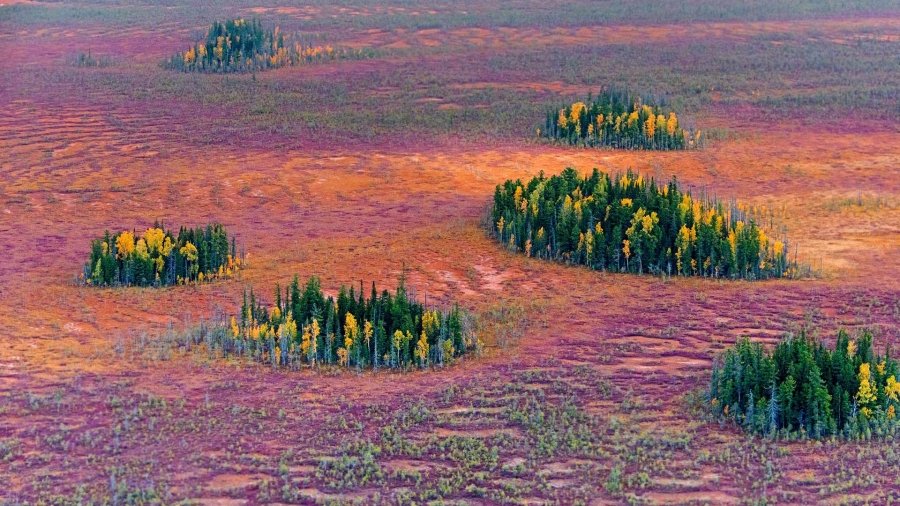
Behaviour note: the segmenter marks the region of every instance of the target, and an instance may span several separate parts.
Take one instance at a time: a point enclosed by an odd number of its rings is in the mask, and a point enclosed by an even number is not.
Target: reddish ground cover
[[[740,335],[771,342],[802,323],[814,324],[827,340],[838,327],[873,327],[878,345],[899,345],[900,138],[895,121],[850,119],[825,130],[801,117],[765,124],[772,112],[734,92],[695,111],[696,123],[727,129],[733,136],[696,152],[659,153],[580,150],[513,140],[461,141],[454,135],[407,137],[342,135],[331,123],[308,129],[306,138],[251,119],[268,111],[261,103],[229,109],[200,95],[181,94],[193,81],[199,90],[229,78],[215,76],[170,77],[155,64],[184,45],[203,24],[161,25],[158,31],[112,29],[102,19],[78,24],[21,24],[5,20],[0,98],[0,459],[0,498],[9,502],[125,501],[128,495],[217,504],[347,501],[402,503],[443,499],[469,503],[624,502],[740,503],[751,498],[797,504],[818,501],[883,502],[897,494],[895,441],[847,442],[770,441],[750,438],[733,427],[701,421],[685,398],[706,384],[712,358]],[[496,183],[566,168],[636,171],[709,189],[747,204],[777,209],[800,257],[822,273],[816,279],[746,282],[619,275],[545,263],[506,252],[488,237],[481,224]],[[196,354],[157,362],[136,347],[141,337],[208,316],[217,307],[232,311],[246,285],[263,294],[294,276],[320,275],[326,289],[362,280],[392,287],[404,264],[413,288],[447,304],[454,299],[478,313],[503,301],[525,307],[528,317],[524,338],[443,370],[397,374],[326,371],[277,372],[208,361]],[[820,44],[843,44],[857,33],[876,32],[895,47],[900,17],[637,26],[351,30],[346,43],[389,48],[437,48],[387,54],[379,59],[273,72],[254,78],[269,84],[316,81],[339,85],[412,62],[441,63],[451,47],[470,56],[525,45],[629,44],[721,40],[816,29]],[[95,290],[73,284],[93,237],[115,226],[147,227],[156,219],[172,226],[220,221],[243,240],[251,263],[238,280],[172,289]],[[487,73],[457,84],[461,89],[508,88],[511,93],[576,94],[588,89],[566,81],[511,82]],[[118,59],[110,70],[66,67],[65,55],[87,48]],[[406,89],[413,112],[431,113],[453,101],[414,106],[423,97]],[[320,16],[314,7],[274,11],[287,17]],[[269,103],[272,111],[302,97]],[[166,94],[167,78],[178,93]]]

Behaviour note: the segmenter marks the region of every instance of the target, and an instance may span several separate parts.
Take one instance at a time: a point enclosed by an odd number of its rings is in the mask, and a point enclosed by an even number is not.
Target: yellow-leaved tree
[[[366,351],[369,352],[373,334],[374,334],[374,329],[371,323],[367,319],[363,326],[363,337]],[[359,345],[357,348],[357,362],[359,365],[360,359],[359,355],[361,347]],[[377,357],[377,350],[375,350],[373,357]]]
[[[396,367],[400,365],[400,347],[404,339],[404,335],[402,331],[398,329],[394,333],[392,340],[392,366]]]
[[[196,275],[199,270],[198,257],[199,259],[199,253],[195,245],[190,242],[187,242],[179,251],[184,258],[186,263],[187,271],[189,275]]]
[[[132,254],[135,248],[135,240],[134,235],[130,232],[124,231],[117,237],[115,242],[116,248],[116,258],[123,260]]]
[[[317,354],[317,347],[318,337],[320,333],[320,327],[317,319],[313,318],[312,322],[309,326],[310,342],[307,352],[307,356],[310,363],[315,366]]]
[[[419,342],[417,345],[417,355],[424,355],[426,362],[429,349],[428,341],[429,337],[437,336],[440,330],[440,318],[437,311],[432,310],[423,312],[422,321],[423,332]],[[441,346],[437,349],[439,353],[443,352],[443,347]],[[441,355],[440,360],[441,364],[443,364],[443,358]],[[440,345],[439,339],[435,339],[438,343]],[[424,350],[420,348],[424,345]],[[422,360],[420,357],[420,363]]]
[[[310,347],[311,337],[311,329],[309,325],[302,328],[303,330],[301,336],[301,340],[300,349],[302,354],[307,354]]]
[[[345,352],[346,356],[345,361],[345,365],[349,365],[349,355],[354,345],[358,345],[357,343],[360,331],[357,321],[351,313],[346,313],[344,332],[345,340]]]
[[[872,411],[871,407],[875,404],[876,398],[877,388],[871,377],[870,365],[867,363],[862,363],[858,372],[859,388],[856,397],[860,411],[865,414],[867,418],[871,417]]]
[[[163,230],[159,228],[151,228],[146,230],[142,236],[146,244],[149,251],[154,254],[161,253],[166,236]]]
[[[415,353],[420,362],[420,367],[424,368],[427,364],[427,359],[429,351],[429,345],[427,340],[427,336],[424,329],[417,344]]]
[[[889,403],[887,414],[888,419],[893,419],[896,415],[896,410],[895,406],[900,400],[900,382],[897,382],[895,375],[891,375],[886,380],[884,391],[885,396]]]

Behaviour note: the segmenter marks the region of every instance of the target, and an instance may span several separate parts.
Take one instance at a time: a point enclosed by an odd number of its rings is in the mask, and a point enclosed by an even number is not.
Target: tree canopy
[[[157,223],[139,235],[132,231],[123,231],[112,235],[107,230],[103,237],[93,240],[88,262],[84,266],[83,279],[87,284],[97,286],[163,286],[230,277],[234,272],[243,267],[244,257],[237,252],[234,236],[230,240],[224,227],[219,224],[212,224],[194,229],[181,227],[177,235]]]
[[[273,366],[294,368],[304,365],[336,365],[344,367],[421,368],[449,364],[466,353],[480,349],[482,345],[474,333],[471,319],[466,311],[455,305],[447,309],[429,307],[410,296],[402,278],[393,294],[385,290],[379,293],[373,283],[367,297],[361,283],[358,292],[352,287],[341,287],[336,297],[324,295],[319,278],[311,277],[303,285],[296,275],[290,285],[283,291],[276,285],[273,304],[267,306],[251,291],[244,295],[239,315],[233,316],[223,332],[211,333],[213,344],[227,356],[269,364]]]
[[[896,411],[900,402],[900,384],[897,380],[898,366],[888,347],[882,356],[873,351],[873,335],[865,330],[854,340],[845,330],[840,330],[832,350],[806,331],[784,337],[770,352],[759,343],[744,338],[728,349],[714,365],[709,393],[709,408],[714,415],[733,421],[750,431],[763,434],[798,433],[814,439],[835,435],[850,437],[893,433],[897,425]]]
[[[699,147],[702,137],[700,132],[685,131],[680,124],[675,112],[655,102],[649,102],[625,92],[604,91],[595,98],[588,97],[587,102],[578,101],[560,109],[548,111],[543,129],[538,130],[538,136],[566,144],[627,149],[668,150],[688,149]]]
[[[304,65],[328,60],[372,57],[372,51],[367,49],[353,49],[336,48],[326,44],[322,45],[302,37],[282,33],[277,27],[273,30],[264,29],[259,20],[234,19],[223,23],[214,22],[208,30],[205,40],[194,44],[186,51],[173,55],[163,63],[164,67],[189,72],[254,72],[283,67]]]
[[[582,177],[573,169],[567,167],[560,175],[547,178],[542,173],[527,183],[509,180],[496,188],[491,214],[493,235],[510,248],[531,257],[545,258],[585,265],[593,269],[642,273],[664,273],[680,275],[756,279],[791,275],[793,267],[787,256],[787,245],[784,240],[770,238],[743,209],[734,204],[728,206],[714,199],[693,197],[690,192],[682,192],[674,176],[667,185],[660,185],[632,172],[611,176],[596,169],[588,176]]]

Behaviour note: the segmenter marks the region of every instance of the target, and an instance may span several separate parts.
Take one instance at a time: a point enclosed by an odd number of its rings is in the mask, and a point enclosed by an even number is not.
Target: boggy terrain
[[[877,347],[900,344],[900,197],[897,66],[900,13],[891,2],[865,2],[850,11],[839,2],[781,3],[698,2],[688,11],[666,1],[633,18],[590,2],[568,2],[550,16],[538,3],[514,2],[516,9],[460,1],[439,5],[311,3],[304,7],[232,2],[224,6],[29,2],[0,7],[0,377],[0,497],[6,504],[194,502],[207,504],[314,503],[661,503],[885,503],[899,495],[897,441],[769,440],[704,418],[697,405],[715,356],[742,335],[771,344],[786,332],[808,324],[828,338],[839,328],[873,330]],[[796,256],[818,274],[801,280],[738,281],[605,273],[533,259],[503,249],[484,230],[493,191],[504,180],[559,173],[567,166],[669,179],[749,205],[775,209]],[[250,286],[270,302],[273,283],[288,284],[294,274],[319,276],[326,292],[361,281],[392,288],[405,266],[408,286],[442,305],[457,301],[487,322],[504,306],[524,310],[524,331],[506,340],[486,324],[487,347],[482,357],[465,357],[452,367],[404,373],[336,370],[281,371],[210,360],[200,352],[158,361],[147,344],[169,327],[186,328],[220,310],[232,311]],[[75,283],[93,239],[126,223],[140,232],[158,220],[174,227],[222,222],[247,251],[247,266],[233,279],[171,288],[91,288]],[[613,84],[666,95],[684,120],[711,133],[702,150],[668,152],[596,150],[546,145],[533,134],[549,110]],[[247,75],[199,75],[163,70],[158,63],[199,39],[212,21],[250,15],[348,47],[373,47],[378,56]],[[114,62],[105,68],[74,67],[69,56],[89,50]]]

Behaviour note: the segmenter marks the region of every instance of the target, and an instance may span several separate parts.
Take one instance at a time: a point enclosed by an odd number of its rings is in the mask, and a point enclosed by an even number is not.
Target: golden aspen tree
[[[894,375],[890,375],[886,380],[886,384],[884,389],[885,397],[891,401],[896,402],[900,402],[900,382],[897,381]]]
[[[862,363],[858,374],[859,388],[856,397],[861,412],[865,414],[867,418],[871,417],[872,411],[871,407],[876,401],[877,388],[871,377],[870,366],[868,363]]]
[[[165,261],[163,256],[158,256],[154,262],[154,268],[156,275],[157,281],[160,275],[164,269]]]
[[[900,382],[897,381],[894,375],[890,375],[886,380],[884,391],[885,398],[890,402],[886,413],[888,420],[895,418],[896,412],[895,403],[900,402]]]
[[[686,225],[683,224],[676,239],[676,266],[679,273],[684,273],[684,269],[687,265],[683,262],[690,260],[690,247],[692,243],[690,229],[688,229]]]
[[[315,365],[317,356],[317,344],[319,335],[321,330],[317,319],[313,318],[312,322],[309,326],[310,330],[310,345],[307,352],[308,359],[311,365]]]
[[[426,332],[427,336],[431,336],[435,335],[439,331],[440,325],[440,320],[437,311],[432,310],[430,311],[424,311],[422,318],[422,327],[424,332]]]
[[[214,57],[221,63],[223,59],[224,43],[224,37],[217,37],[217,42],[213,50]]]
[[[523,189],[521,185],[518,185],[514,193],[514,200],[515,206],[517,209],[521,207],[520,204],[522,200],[523,196]]]
[[[190,262],[196,262],[199,257],[199,253],[196,247],[190,242],[186,242],[185,246],[184,246],[179,250],[182,256]]]
[[[627,126],[630,128],[636,126],[639,119],[639,115],[637,111],[635,111],[628,115],[627,122]]]
[[[150,254],[145,241],[143,238],[137,240],[134,252],[137,257],[141,259],[148,259]]]
[[[352,313],[348,312],[345,319],[345,327],[344,331],[345,341],[344,346],[348,353],[357,342],[359,335],[359,328],[356,320]]]
[[[570,119],[571,123],[580,123],[580,116],[582,112],[586,110],[586,105],[582,102],[579,101],[571,105]]]
[[[687,212],[691,210],[693,206],[692,200],[690,196],[683,193],[681,201],[678,205],[678,210],[681,223],[685,221],[687,216]]]
[[[166,238],[164,231],[158,228],[151,228],[146,230],[142,236],[146,244],[148,250],[152,253],[161,253],[163,246],[164,239]]]
[[[767,263],[765,262],[769,248],[767,235],[765,233],[762,229],[758,229],[759,253],[760,263],[759,265],[760,269],[765,269]]]
[[[784,243],[780,241],[775,241],[773,248],[775,256],[778,257],[783,253],[784,249]]]
[[[573,212],[576,222],[579,223],[583,220],[582,201],[580,200],[576,200],[573,207]]]
[[[134,235],[130,232],[124,231],[117,237],[115,242],[116,246],[116,257],[123,260],[129,257],[135,249],[135,242]]]
[[[364,341],[366,348],[367,352],[368,352],[374,332],[374,328],[372,324],[367,319],[364,323],[363,333]]]
[[[164,239],[159,253],[163,256],[168,257],[175,246],[171,238],[167,236]]]
[[[563,130],[567,129],[568,125],[568,120],[565,113],[565,109],[560,109],[558,118],[557,122],[557,126],[562,130]]]
[[[426,332],[423,330],[417,343],[416,348],[416,355],[420,361],[420,367],[425,367],[427,363],[427,359],[429,350],[429,344],[428,344]]]
[[[645,134],[647,139],[652,141],[654,137],[656,128],[656,120],[655,116],[651,114],[645,122],[644,125]]]
[[[727,239],[730,246],[732,256],[736,256],[737,250],[737,233],[735,228],[730,228]]]
[[[674,112],[670,112],[668,119],[666,123],[667,133],[671,136],[673,136],[678,126],[678,121],[676,116]]]
[[[199,266],[197,263],[199,257],[199,253],[196,247],[191,242],[187,242],[180,250],[181,255],[185,258],[188,264],[187,273],[189,277],[197,274],[199,270]]]
[[[585,263],[589,266],[591,266],[593,261],[594,245],[594,234],[589,231],[588,232],[584,241],[584,247]]]
[[[402,331],[398,329],[394,332],[392,340],[393,349],[392,352],[394,354],[396,362],[396,366],[400,366],[400,356],[399,356],[401,344],[402,344],[404,339],[404,335]]]
[[[644,211],[641,217],[641,221],[642,231],[647,234],[652,233],[654,226],[659,223],[658,216],[655,211],[648,214]],[[642,207],[639,211],[643,211]]]
[[[574,205],[571,196],[567,195],[564,200],[561,215],[563,216],[567,216],[571,214],[573,210]]]
[[[301,338],[301,342],[300,349],[302,354],[306,355],[309,351],[311,338],[311,330],[309,325],[303,327]]]

